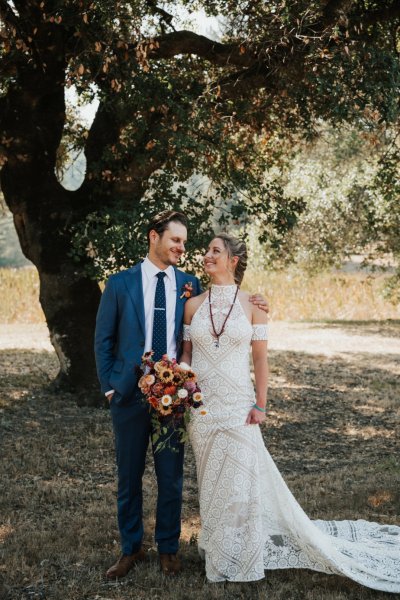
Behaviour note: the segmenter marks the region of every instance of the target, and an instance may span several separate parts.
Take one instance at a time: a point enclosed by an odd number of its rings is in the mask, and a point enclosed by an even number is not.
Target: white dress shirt
[[[145,343],[144,352],[149,352],[152,348],[152,342],[155,294],[157,282],[157,274],[161,271],[158,267],[152,263],[147,256],[141,264],[143,294],[145,315]],[[170,359],[175,358],[177,352],[175,334],[175,319],[176,297],[177,289],[174,267],[170,266],[164,270],[166,276],[164,280],[166,299],[167,339],[167,353]],[[105,393],[107,397],[112,394],[115,390],[110,390]]]
[[[157,274],[161,271],[158,267],[152,263],[147,256],[141,264],[145,316],[145,346],[144,351],[148,353],[152,348],[153,321],[154,319],[154,304],[157,281]],[[175,272],[173,267],[169,266],[168,268],[162,271],[167,275],[164,279],[166,299],[167,337],[167,353],[170,359],[176,357],[177,350],[175,336],[175,319],[176,297],[177,290]]]

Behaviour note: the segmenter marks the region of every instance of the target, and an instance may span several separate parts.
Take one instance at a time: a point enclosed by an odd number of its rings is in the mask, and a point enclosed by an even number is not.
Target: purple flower
[[[186,381],[183,385],[184,388],[191,394],[193,394],[197,389],[196,383],[192,381]]]

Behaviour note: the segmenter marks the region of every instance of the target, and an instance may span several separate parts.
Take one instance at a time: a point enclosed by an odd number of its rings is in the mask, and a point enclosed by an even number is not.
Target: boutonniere
[[[182,293],[180,297],[180,299],[185,298],[187,299],[191,297],[193,292],[193,286],[192,282],[189,281],[182,286]]]

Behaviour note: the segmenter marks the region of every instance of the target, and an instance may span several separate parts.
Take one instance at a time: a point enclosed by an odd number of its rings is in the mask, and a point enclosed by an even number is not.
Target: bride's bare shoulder
[[[187,318],[190,320],[198,308],[207,296],[208,292],[204,292],[200,294],[192,297],[185,301],[185,321]]]
[[[251,295],[250,293],[240,290],[239,289],[238,297],[239,295],[239,300],[240,300],[242,304],[247,304],[251,305],[251,303],[249,299]]]
[[[208,291],[205,291],[200,294],[193,296],[186,301],[186,305],[187,305],[191,306],[196,305],[202,302],[208,294]]]

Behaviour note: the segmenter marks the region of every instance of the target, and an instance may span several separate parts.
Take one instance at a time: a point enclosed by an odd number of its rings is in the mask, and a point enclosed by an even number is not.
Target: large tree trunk
[[[37,266],[40,280],[40,302],[45,315],[51,340],[60,363],[60,369],[53,388],[67,390],[76,394],[77,402],[82,405],[97,405],[102,402],[95,367],[93,344],[96,313],[101,294],[98,284],[84,275],[81,268],[72,262],[67,253],[68,246],[59,229],[50,218],[38,220],[24,212],[14,213],[14,222],[24,254]]]
[[[85,219],[88,214],[102,206],[112,205],[114,200],[124,195],[132,202],[133,196],[140,197],[144,183],[164,159],[154,160],[147,151],[148,144],[156,135],[161,115],[148,111],[148,126],[139,137],[130,165],[124,170],[124,181],[130,180],[129,190],[103,179],[102,163],[106,148],[112,148],[119,138],[121,127],[132,120],[132,109],[121,110],[121,99],[114,93],[105,104],[100,106],[89,134],[85,149],[87,164],[86,178],[80,189],[74,192],[66,191],[55,178],[55,166],[65,123],[65,102],[64,91],[66,72],[84,50],[75,34],[80,31],[77,21],[78,29],[46,14],[49,3],[34,2],[16,2],[18,13],[4,3],[0,7],[0,15],[7,20],[11,38],[18,37],[14,50],[13,76],[5,85],[6,92],[0,98],[0,142],[6,160],[0,169],[1,185],[5,200],[13,215],[22,250],[38,269],[40,280],[40,300],[47,322],[51,339],[60,362],[60,369],[56,383],[76,393],[78,403],[92,405],[105,401],[100,394],[95,369],[93,343],[96,312],[100,297],[99,285],[85,276],[85,261],[76,264],[69,255],[71,249],[70,226]],[[108,94],[114,76],[100,69],[96,50],[91,67],[97,74],[96,84],[105,86]],[[28,45],[20,48],[23,38]]]
[[[5,200],[13,215],[22,250],[38,269],[40,280],[40,300],[47,322],[51,339],[60,363],[60,369],[55,384],[73,392],[79,404],[94,405],[102,402],[95,370],[93,343],[96,312],[100,297],[99,285],[85,276],[83,264],[74,263],[69,253],[71,247],[69,227],[74,221],[82,219],[93,209],[92,201],[98,200],[90,190],[71,192],[65,190],[56,179],[55,172],[57,152],[62,138],[65,119],[64,85],[67,62],[65,55],[65,33],[57,24],[42,18],[40,12],[28,15],[34,28],[36,18],[35,51],[31,57],[19,52],[15,81],[9,84],[7,93],[0,101],[0,118],[2,134],[7,141],[7,160],[1,171],[1,186]],[[35,6],[28,3],[27,10]]]
[[[43,271],[39,272],[40,280],[40,301],[45,314],[51,341],[57,354],[60,364],[60,369],[55,383],[60,386],[76,393],[78,403],[84,405],[94,405],[99,403],[99,387],[95,369],[93,345],[94,336],[95,318],[100,296],[100,291],[97,283],[82,276],[78,278],[71,268],[66,268],[60,273],[54,274]]]

